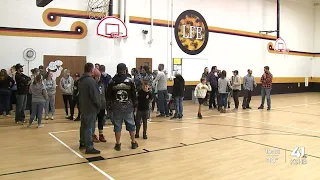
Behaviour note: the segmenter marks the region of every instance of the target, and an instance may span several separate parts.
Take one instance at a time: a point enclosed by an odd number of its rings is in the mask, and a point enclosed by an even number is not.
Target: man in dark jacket
[[[216,108],[217,108],[217,104],[219,104],[218,89],[218,80],[219,76],[218,71],[216,66],[212,66],[211,71],[208,75],[207,78],[207,82],[210,83],[211,88],[212,86],[212,91],[210,93],[209,105],[209,109]],[[218,102],[216,104],[215,98],[216,100],[216,97]]]
[[[134,113],[136,106],[136,93],[135,86],[133,80],[126,75],[126,70],[127,68],[125,64],[121,63],[117,65],[117,73],[112,79],[112,80],[108,86],[107,93],[107,107],[112,113],[111,119],[114,126],[114,130],[116,138],[116,143],[114,149],[120,152],[121,146],[120,140],[123,121],[125,121],[126,129],[130,133],[131,139],[131,145],[132,149],[136,149],[138,147],[138,143],[135,140],[135,132]]]
[[[16,71],[15,78],[17,86],[16,98],[16,106],[15,119],[16,123],[23,123],[25,120],[25,114],[24,112],[26,108],[27,102],[27,95],[29,91],[29,86],[31,82],[31,78],[23,74],[23,66],[20,64],[16,64],[15,69],[16,67]]]
[[[79,80],[79,105],[81,113],[80,139],[80,149],[86,148],[86,154],[100,154],[100,151],[96,150],[93,146],[93,130],[95,127],[95,121],[98,114],[100,110],[100,102],[101,104],[100,93],[97,84],[93,77],[94,67],[93,63],[86,63],[84,69],[85,73]]]
[[[176,74],[174,80],[173,88],[173,92],[172,95],[175,101],[176,108],[174,117],[170,118],[173,119],[177,119],[177,118],[181,119],[183,116],[183,103],[182,105],[184,95],[185,87],[185,81],[183,77],[179,74]]]
[[[81,112],[79,106],[79,83],[80,73],[75,73],[74,80],[75,80],[74,83],[73,90],[72,101],[70,109],[70,113],[71,113],[70,117],[68,119],[76,121],[80,121],[80,117],[81,113],[79,112]],[[78,110],[78,114],[76,119],[74,119],[74,110],[77,105]]]

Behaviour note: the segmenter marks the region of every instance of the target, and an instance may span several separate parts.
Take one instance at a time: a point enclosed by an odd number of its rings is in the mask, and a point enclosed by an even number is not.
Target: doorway
[[[153,71],[152,66],[152,58],[136,58],[136,68],[139,72],[141,68],[142,69],[143,66],[148,66],[150,70],[151,73]]]
[[[63,73],[64,69],[69,69],[71,73],[71,75],[74,79],[74,74],[77,72],[81,74],[83,74],[84,70],[84,66],[86,63],[86,56],[58,56],[48,55],[44,55],[43,61],[43,65],[45,69],[47,68],[50,62],[54,62],[58,60],[59,60],[63,63],[61,67],[63,68],[61,73],[56,79],[57,88],[55,101],[55,105],[56,109],[63,109],[64,107],[63,98],[62,100],[62,95],[61,91],[59,87],[61,77],[63,77]]]

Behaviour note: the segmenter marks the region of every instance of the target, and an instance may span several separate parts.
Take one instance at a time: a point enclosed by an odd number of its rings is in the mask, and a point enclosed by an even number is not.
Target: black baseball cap
[[[122,63],[119,63],[117,66],[117,72],[124,71],[128,70],[127,69],[126,64]]]
[[[238,70],[235,70],[231,72],[238,73]]]
[[[24,67],[24,66],[19,63],[15,65],[15,69],[18,69]]]

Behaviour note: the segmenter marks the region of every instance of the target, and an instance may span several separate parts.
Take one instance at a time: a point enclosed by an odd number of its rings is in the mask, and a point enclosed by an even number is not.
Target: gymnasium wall
[[[314,51],[314,23],[315,19],[313,4],[309,4],[281,0],[281,34],[290,49],[297,52],[293,55],[285,57],[268,50],[268,43],[274,43],[276,33],[265,36],[258,34],[259,30],[276,30],[276,1],[260,0],[207,0],[200,3],[190,0],[175,0],[173,6],[173,15],[171,19],[171,1],[153,1],[153,14],[155,25],[153,29],[153,43],[148,45],[149,35],[145,36],[141,33],[143,29],[151,32],[150,21],[150,0],[137,0],[133,1],[127,0],[130,19],[128,39],[119,43],[113,40],[103,38],[96,35],[96,27],[99,21],[85,18],[87,5],[85,0],[54,1],[44,8],[40,8],[30,1],[12,0],[5,0],[5,5],[0,7],[0,18],[1,26],[11,28],[10,30],[4,29],[0,30],[0,58],[2,62],[2,67],[7,68],[16,63],[26,64],[22,57],[22,51],[26,48],[32,47],[37,53],[37,57],[31,64],[31,68],[43,63],[43,55],[58,55],[87,56],[87,60],[91,62],[99,62],[106,65],[109,73],[114,75],[117,62],[125,62],[130,68],[135,67],[135,57],[142,57],[153,58],[153,70],[160,63],[164,63],[170,76],[172,63],[171,58],[181,58],[208,59],[208,66],[217,65],[219,69],[225,69],[230,74],[233,69],[239,70],[241,76],[245,75],[248,68],[253,69],[253,73],[257,78],[262,74],[264,65],[269,65],[274,77],[304,77],[313,75],[320,76],[313,64],[319,64],[315,57],[312,62],[308,53]],[[206,48],[199,55],[188,55],[180,50],[175,40],[172,28],[168,27],[168,21],[175,21],[179,14],[188,9],[198,11],[203,16],[211,30]],[[59,20],[54,23],[48,22],[44,16],[50,13],[62,14],[61,12],[76,14],[76,18],[56,15]],[[84,34],[59,34],[55,31],[68,31],[73,32],[76,25],[83,27]],[[118,2],[114,0],[114,14],[119,14]],[[171,56],[170,41],[173,45]],[[14,31],[14,28],[26,28]],[[32,29],[43,30],[35,32]],[[51,29],[55,32],[47,32]],[[190,68],[190,72],[196,71]],[[200,77],[202,74],[194,74]]]

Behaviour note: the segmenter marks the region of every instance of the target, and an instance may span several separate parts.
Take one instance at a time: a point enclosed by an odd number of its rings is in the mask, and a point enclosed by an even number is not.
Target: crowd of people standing
[[[94,148],[93,142],[107,142],[103,132],[106,118],[110,118],[114,127],[116,143],[114,149],[120,152],[121,148],[121,135],[123,120],[131,138],[131,148],[135,149],[139,146],[135,139],[140,137],[140,129],[143,124],[143,139],[148,139],[147,132],[147,121],[151,119],[150,112],[155,110],[155,105],[157,105],[158,118],[170,117],[168,102],[169,96],[167,85],[168,78],[163,64],[159,64],[158,70],[151,72],[148,66],[141,67],[139,70],[133,68],[130,75],[126,65],[122,63],[118,64],[116,76],[112,77],[107,73],[104,65],[87,63],[84,68],[84,74],[76,73],[72,76],[70,70],[65,69],[58,85],[53,77],[53,73],[44,71],[43,66],[33,69],[31,77],[23,74],[23,66],[19,64],[12,67],[9,75],[3,68],[0,73],[0,113],[8,115],[11,109],[10,102],[13,102],[11,97],[15,96],[16,105],[15,116],[16,123],[25,123],[25,112],[27,101],[27,95],[31,94],[31,99],[30,118],[27,127],[31,127],[33,121],[37,121],[39,128],[43,127],[42,123],[43,109],[45,120],[49,119],[54,120],[55,108],[56,88],[59,87],[61,91],[65,108],[65,118],[76,121],[81,121],[80,134],[80,149],[86,149],[86,154],[97,154],[101,152]],[[248,69],[247,74],[243,79],[243,84],[238,71],[234,69],[232,78],[227,78],[227,74],[225,70],[220,71],[216,66],[212,66],[210,73],[207,67],[203,72],[200,82],[196,87],[193,95],[197,98],[199,105],[197,117],[202,120],[201,108],[206,102],[210,109],[217,109],[222,113],[226,113],[227,108],[230,108],[231,96],[233,99],[235,107],[233,111],[238,111],[239,105],[239,94],[243,87],[244,93],[242,104],[242,109],[251,109],[250,104],[253,89],[257,86],[255,79],[252,75],[252,70]],[[172,98],[174,102],[175,113],[171,119],[179,119],[183,118],[183,101],[185,89],[185,81],[181,74],[176,73],[172,89]],[[269,70],[269,66],[264,66],[264,73],[261,78],[262,88],[261,92],[262,100],[259,109],[264,109],[265,96],[267,98],[267,110],[271,109],[270,93],[272,86],[272,75]],[[78,116],[74,118],[74,109],[77,105],[78,111]],[[96,119],[98,122],[98,137],[95,131]]]

